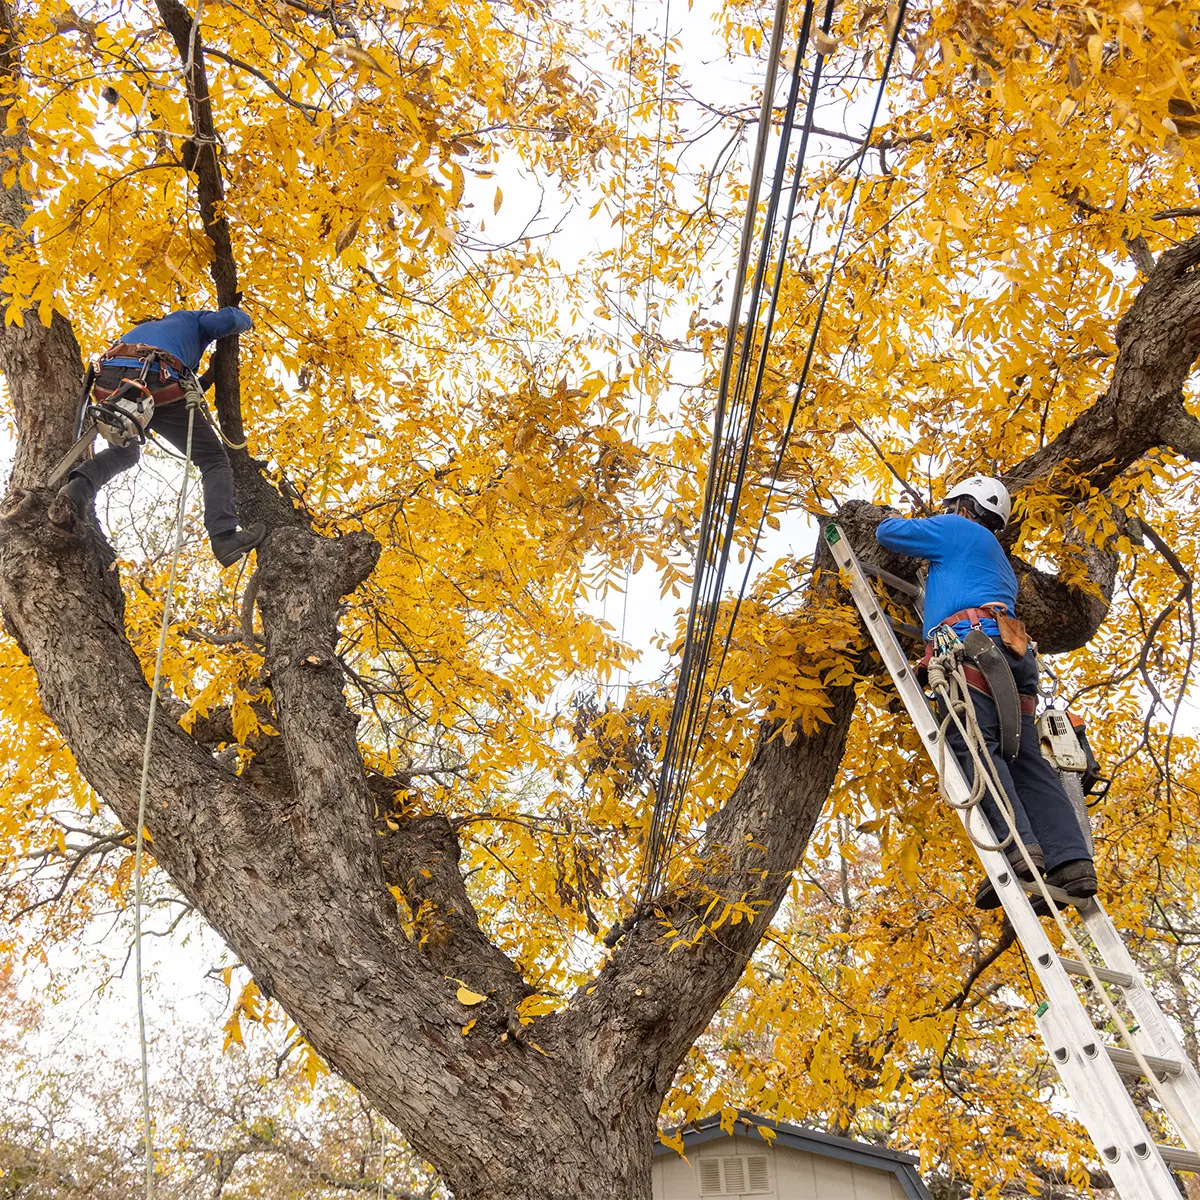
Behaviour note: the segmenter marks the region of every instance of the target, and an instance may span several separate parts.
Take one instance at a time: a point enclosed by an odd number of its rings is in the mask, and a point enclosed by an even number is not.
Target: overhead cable
[[[817,54],[789,199],[779,239],[775,271],[761,329],[759,320],[764,284],[787,167],[801,73],[812,20],[813,0],[807,0],[757,264],[751,284],[746,319],[741,326],[741,306],[762,179],[785,5],[777,7],[760,123],[714,415],[713,439],[679,681],[665,740],[663,763],[655,797],[643,871],[642,899],[652,899],[661,889],[699,747],[705,736],[719,682],[788,443],[806,386],[840,253],[871,138],[878,119],[907,6],[906,0],[901,0],[890,33],[888,49],[870,121],[821,294],[790,413],[776,455],[767,494],[734,610],[723,636],[721,657],[705,705],[704,696],[720,604],[756,424],[768,350],[787,258],[787,249],[819,91],[824,54]],[[828,35],[835,1],[828,0],[822,25]]]

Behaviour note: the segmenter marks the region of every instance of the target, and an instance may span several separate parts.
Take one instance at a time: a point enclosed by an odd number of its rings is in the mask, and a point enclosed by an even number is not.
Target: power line
[[[679,680],[666,737],[662,768],[654,802],[642,879],[642,898],[650,897],[658,887],[666,847],[676,825],[686,783],[683,771],[686,761],[686,749],[700,705],[708,651],[713,634],[712,617],[728,557],[728,547],[720,544],[722,529],[716,508],[727,509],[731,499],[729,486],[743,432],[744,383],[747,352],[752,349],[765,264],[770,248],[812,16],[814,0],[807,0],[788,98],[788,115],[783,124],[776,175],[772,182],[763,234],[764,247],[755,270],[737,378],[730,398],[735,351],[758,206],[770,137],[775,89],[787,18],[787,0],[777,0],[758,130],[717,395],[709,469],[704,498],[694,580]]]
[[[784,432],[780,440],[766,497],[756,530],[744,575],[726,633],[713,689],[715,693],[728,652],[733,632],[746,592],[765,524],[804,392],[832,285],[871,138],[875,129],[907,6],[907,0],[900,0],[896,19],[869,124],[863,139],[854,177],[825,279],[800,375]],[[711,696],[707,713],[711,713]]]
[[[652,898],[659,891],[699,748],[707,728],[720,678],[807,380],[869,144],[877,122],[908,2],[899,3],[870,121],[820,297],[800,377],[733,612],[722,640],[722,652],[706,706],[703,695],[719,614],[719,605],[755,428],[769,345],[786,261],[787,250],[825,57],[819,52],[813,72],[791,194],[780,236],[775,271],[761,335],[759,325],[762,290],[786,171],[803,60],[806,54],[813,4],[807,0],[774,177],[771,186],[761,248],[752,283],[731,401],[729,395],[738,324],[764,162],[782,24],[787,12],[777,10],[755,160],[714,417],[713,441],[679,683],[666,736],[662,769],[654,802],[643,874],[642,901]],[[835,0],[827,0],[822,29],[828,34]]]

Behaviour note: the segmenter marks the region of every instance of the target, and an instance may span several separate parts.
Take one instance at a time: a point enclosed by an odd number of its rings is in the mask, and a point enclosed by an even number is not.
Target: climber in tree
[[[100,406],[109,403],[117,410],[116,425],[99,424],[101,433],[111,444],[90,460],[75,468],[60,492],[81,513],[92,504],[97,490],[138,461],[145,431],[161,436],[181,452],[186,451],[188,423],[187,395],[202,392],[202,382],[195,377],[203,354],[213,341],[252,329],[252,319],[234,305],[215,311],[182,310],[136,325],[101,357],[91,396]],[[266,531],[262,524],[241,530],[235,504],[232,469],[222,441],[200,406],[193,424],[191,454],[202,478],[205,524],[215,557],[222,566],[230,566],[260,542]]]
[[[929,561],[924,612],[924,632],[928,643],[939,626],[947,625],[961,637],[975,627],[991,638],[1012,676],[1020,710],[1014,704],[1011,717],[999,708],[986,676],[971,667],[966,672],[981,732],[1013,810],[1018,834],[1047,882],[1082,900],[1098,890],[1094,865],[1077,816],[1054,768],[1042,755],[1035,723],[1038,677],[1037,657],[1016,614],[1017,578],[997,537],[1011,515],[1011,498],[997,479],[974,475],[949,491],[942,514],[926,518],[888,518],[878,525],[875,537],[887,549]],[[973,781],[973,766],[965,742],[951,725],[948,738],[969,781]],[[989,823],[1000,841],[1008,831],[1008,824],[987,792],[982,804]],[[1002,721],[1011,720],[1014,735],[1019,721],[1019,745],[1010,761],[1002,755]],[[986,878],[975,896],[978,908],[998,908],[1000,901]],[[1006,853],[1019,878],[1029,880],[1030,874],[1018,847],[1010,844]],[[928,662],[933,646],[929,644],[924,662]]]

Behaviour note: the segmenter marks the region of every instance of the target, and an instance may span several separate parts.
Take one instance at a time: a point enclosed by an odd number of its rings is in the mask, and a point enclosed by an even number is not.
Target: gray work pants
[[[192,461],[201,473],[204,507],[204,522],[210,539],[237,530],[239,523],[234,497],[233,476],[228,457],[220,438],[207,419],[203,409],[198,409],[194,420],[192,438]],[[72,471],[70,475],[84,477],[97,491],[118,474],[134,466],[140,457],[140,446],[136,441],[125,447],[109,447]],[[181,400],[156,408],[149,425],[150,431],[168,442],[182,453],[186,452],[188,417],[186,401]]]

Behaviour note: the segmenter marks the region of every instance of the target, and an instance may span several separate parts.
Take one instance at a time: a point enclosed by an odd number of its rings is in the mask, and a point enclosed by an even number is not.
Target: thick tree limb
[[[1200,445],[1196,419],[1184,407],[1182,388],[1200,353],[1200,235],[1196,236],[1164,253],[1117,328],[1118,355],[1108,391],[1072,421],[1054,440],[1002,476],[1006,485],[1014,491],[1035,481],[1047,482],[1068,497],[1077,494],[1072,477],[1084,476],[1091,489],[1102,490],[1151,448],[1165,443],[1185,454]]]
[[[448,820],[439,814],[402,820],[397,830],[385,833],[383,840],[384,876],[402,892],[410,910],[420,948],[434,967],[448,977],[466,980],[472,989],[493,995],[508,1011],[533,992],[510,960],[489,941],[482,930],[459,868],[460,843]]]
[[[192,15],[179,0],[156,0],[158,11],[175,44],[183,71],[194,132],[195,160],[192,168],[197,179],[197,197],[204,228],[214,248],[210,269],[220,306],[237,305],[241,297],[229,223],[224,212],[224,183],[220,163],[220,143],[214,119],[200,30],[194,29]],[[301,522],[300,514],[264,479],[259,465],[245,449],[229,449],[240,510],[244,517],[262,520],[272,527]],[[241,396],[238,336],[221,339],[214,348],[210,369],[214,381],[217,413],[221,428],[228,441],[237,446],[246,441]]]

